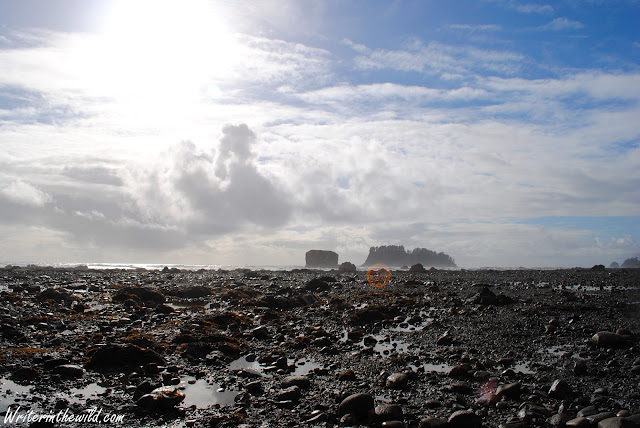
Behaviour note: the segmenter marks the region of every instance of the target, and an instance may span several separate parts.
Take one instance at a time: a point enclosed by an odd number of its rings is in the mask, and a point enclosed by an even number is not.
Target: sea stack
[[[306,266],[308,268],[338,268],[338,254],[332,251],[318,250],[310,250],[305,254]]]

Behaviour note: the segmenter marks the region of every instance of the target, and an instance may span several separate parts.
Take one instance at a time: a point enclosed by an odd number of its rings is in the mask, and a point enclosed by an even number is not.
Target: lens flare
[[[372,287],[379,288],[383,288],[388,285],[391,279],[391,271],[386,265],[382,264],[374,264],[367,272],[367,280]]]

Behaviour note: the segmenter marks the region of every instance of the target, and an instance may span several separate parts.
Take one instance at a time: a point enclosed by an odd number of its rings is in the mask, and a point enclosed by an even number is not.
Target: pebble
[[[309,378],[305,376],[288,376],[282,380],[281,385],[283,388],[287,388],[291,386],[297,386],[303,389],[307,389],[310,387],[311,383]]]

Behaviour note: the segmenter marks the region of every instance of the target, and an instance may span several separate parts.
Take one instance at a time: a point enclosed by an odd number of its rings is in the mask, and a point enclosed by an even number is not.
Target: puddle
[[[95,383],[93,383],[81,388],[71,388],[70,392],[69,401],[74,404],[86,405],[88,400],[100,400],[102,399],[101,395],[103,395],[107,389]]]
[[[409,316],[402,322],[396,327],[390,328],[389,331],[409,333],[421,330],[425,327],[432,323],[434,319],[430,317],[427,317],[424,312],[420,313],[420,317],[424,320],[418,323],[411,323],[410,321],[414,316]]]
[[[23,405],[22,401],[26,400],[30,393],[32,386],[25,386],[17,384],[11,380],[4,378],[0,378],[0,413],[5,413],[10,406],[19,405]]]
[[[515,373],[526,374],[535,374],[536,372],[529,368],[529,367],[528,363],[520,363],[515,365],[513,369]]]
[[[423,368],[425,372],[449,373],[451,370],[452,368],[453,367],[445,363],[439,365],[427,363],[427,364],[422,365]]]
[[[308,374],[312,371],[323,367],[321,365],[311,361],[305,360],[301,360],[296,363],[296,368],[292,374],[292,375],[297,376],[303,376]]]
[[[372,335],[378,341],[373,347],[373,351],[380,354],[382,356],[389,356],[392,352],[399,353],[406,353],[412,344],[403,340],[397,339],[391,339],[385,335]],[[364,348],[368,348],[367,347],[364,342],[364,339],[362,339],[359,345]]]
[[[226,390],[222,388],[218,384],[210,383],[203,379],[196,379],[192,377],[187,377],[182,379],[182,381],[179,386],[182,391],[185,395],[185,400],[181,403],[181,407],[189,407],[195,405],[198,409],[203,409],[214,405],[227,406],[235,403],[235,398],[239,393],[239,391],[233,390]]]
[[[229,365],[229,369],[233,371],[242,370],[242,369],[254,371],[266,377],[271,377],[266,372],[274,371],[278,369],[274,366],[268,366],[264,364],[261,364],[257,361],[247,361],[244,356],[232,361]]]

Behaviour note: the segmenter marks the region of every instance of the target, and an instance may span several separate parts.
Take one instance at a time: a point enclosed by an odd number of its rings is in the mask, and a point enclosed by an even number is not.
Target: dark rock
[[[171,387],[163,387],[155,389],[151,392],[140,397],[136,402],[137,405],[149,411],[156,411],[161,412],[169,410],[173,408],[184,400],[185,396],[175,388]]]
[[[340,404],[338,410],[339,415],[353,414],[356,417],[361,420],[367,419],[370,411],[374,410],[374,398],[369,394],[363,393],[359,393],[348,396]]]
[[[453,337],[450,334],[449,330],[447,330],[444,334],[437,339],[436,344],[436,345],[441,346],[447,346],[453,343],[454,341]]]
[[[568,421],[565,423],[565,427],[578,427],[576,428],[585,427],[590,427],[591,423],[584,417],[578,417]]]
[[[503,385],[499,385],[496,390],[496,394],[500,397],[504,396],[511,399],[516,399],[520,397],[521,391],[521,384],[518,382]]]
[[[478,428],[482,427],[482,418],[471,410],[460,410],[455,412],[448,418],[447,428]]]
[[[412,265],[409,270],[409,272],[418,273],[426,273],[427,271],[421,263],[417,263],[417,264]]]
[[[572,388],[567,382],[563,380],[558,379],[553,382],[550,388],[548,393],[549,397],[562,400],[569,400],[573,399],[574,393]]]
[[[461,364],[455,366],[451,368],[448,374],[449,377],[456,379],[465,379],[470,377],[469,371],[471,367],[467,364]]]
[[[391,421],[386,421],[381,424],[381,428],[406,428],[406,426],[403,421],[393,420],[389,420]]]
[[[40,372],[32,367],[22,367],[13,372],[11,376],[11,379],[18,382],[25,381],[31,381],[40,378]]]
[[[429,417],[421,420],[419,424],[419,428],[443,428],[447,426],[447,420],[440,418],[433,417]]]
[[[170,314],[176,311],[175,310],[175,309],[170,306],[164,304],[160,304],[155,307],[154,312],[160,314]]]
[[[399,405],[395,404],[382,404],[375,407],[375,412],[376,416],[379,421],[403,421],[404,417],[402,409]]]
[[[54,373],[58,374],[63,377],[68,378],[79,378],[83,377],[85,373],[85,369],[77,365],[68,364],[64,364],[58,366],[53,369]]]
[[[123,371],[128,368],[143,366],[150,363],[155,363],[161,366],[165,364],[164,358],[152,350],[141,348],[135,345],[107,345],[102,347],[89,350],[87,355],[90,359],[86,366],[87,368],[96,370],[111,369]]]
[[[558,413],[550,417],[548,421],[551,426],[558,427],[564,427],[567,421],[571,419],[570,417],[563,413]]]
[[[594,265],[591,269],[591,270],[596,271],[602,271],[606,270],[605,266],[601,264],[597,264],[599,265]]]
[[[476,403],[481,406],[488,407],[493,407],[500,400],[499,396],[492,392],[489,392],[484,394],[477,398]]]
[[[585,418],[590,421],[592,425],[596,425],[597,424],[601,421],[607,419],[616,417],[615,416],[615,414],[611,412],[602,412],[597,414],[588,416]]]
[[[403,373],[394,373],[389,376],[386,380],[386,387],[391,389],[398,390],[402,390],[406,388],[408,383],[409,378],[407,374]]]
[[[350,262],[344,262],[339,265],[339,271],[342,272],[355,272],[358,270],[357,269],[356,265]]]
[[[309,388],[311,384],[309,378],[305,376],[291,376],[284,378],[281,384],[282,388],[287,388],[291,386],[297,386],[301,388],[305,389]]]
[[[331,289],[331,286],[325,281],[319,278],[315,278],[308,281],[305,285],[305,290],[312,291],[327,291]]]
[[[594,344],[600,347],[616,347],[624,345],[628,342],[628,337],[626,336],[611,332],[605,331],[598,331],[591,339]]]
[[[294,385],[284,389],[277,394],[277,399],[280,401],[289,401],[298,402],[302,394],[301,389],[298,385]]]
[[[311,250],[306,253],[305,258],[307,268],[334,268],[338,267],[338,254],[332,251],[316,250]]]
[[[212,294],[212,288],[205,286],[190,286],[185,289],[178,291],[177,294],[178,297],[187,298],[200,298],[208,296]]]
[[[587,363],[583,360],[579,360],[575,362],[574,370],[574,374],[580,376],[588,374],[588,368]]]

